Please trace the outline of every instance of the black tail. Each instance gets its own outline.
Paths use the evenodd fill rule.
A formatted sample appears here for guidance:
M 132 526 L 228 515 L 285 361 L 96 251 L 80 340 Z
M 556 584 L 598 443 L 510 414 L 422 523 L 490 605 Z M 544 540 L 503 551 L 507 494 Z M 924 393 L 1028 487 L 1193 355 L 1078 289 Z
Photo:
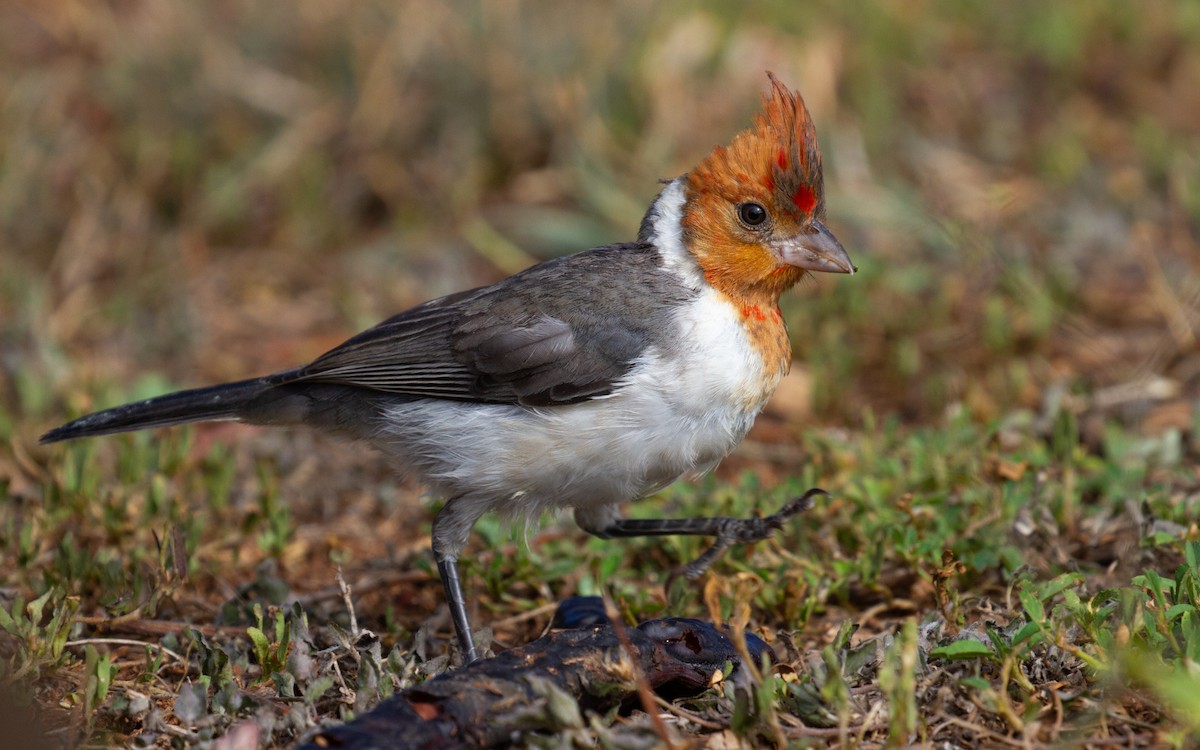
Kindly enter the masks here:
M 42 434 L 39 442 L 44 444 L 83 437 L 96 436 L 201 421 L 235 419 L 256 399 L 275 385 L 271 378 L 259 378 L 220 385 L 177 392 L 87 415 Z

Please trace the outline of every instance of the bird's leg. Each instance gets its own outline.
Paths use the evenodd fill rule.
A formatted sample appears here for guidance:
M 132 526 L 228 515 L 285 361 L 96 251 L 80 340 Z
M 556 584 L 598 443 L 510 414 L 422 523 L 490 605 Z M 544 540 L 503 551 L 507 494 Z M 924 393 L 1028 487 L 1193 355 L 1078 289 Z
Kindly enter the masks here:
M 822 489 L 814 488 L 789 502 L 777 512 L 766 517 L 744 518 L 718 517 L 679 519 L 616 519 L 601 530 L 590 532 L 603 538 L 622 537 L 690 535 L 715 536 L 714 544 L 694 560 L 673 571 L 671 578 L 681 574 L 690 579 L 698 578 L 727 549 L 735 543 L 747 544 L 768 538 L 790 518 L 811 507 L 815 496 L 829 494 Z
M 460 498 L 450 498 L 434 520 L 432 531 L 432 547 L 459 644 L 464 666 L 478 659 L 467 611 L 458 569 L 458 555 L 465 545 L 471 530 L 481 514 L 473 505 L 457 502 Z
M 444 588 L 446 598 L 458 639 L 464 665 L 471 663 L 478 658 L 465 605 L 465 601 L 458 572 L 457 560 L 455 557 L 436 555 L 439 572 Z

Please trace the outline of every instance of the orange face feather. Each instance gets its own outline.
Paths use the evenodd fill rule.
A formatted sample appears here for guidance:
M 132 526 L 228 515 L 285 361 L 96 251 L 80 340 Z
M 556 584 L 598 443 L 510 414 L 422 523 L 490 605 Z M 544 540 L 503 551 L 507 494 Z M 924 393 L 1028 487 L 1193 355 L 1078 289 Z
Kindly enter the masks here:
M 780 295 L 799 281 L 807 271 L 783 262 L 775 248 L 781 241 L 811 232 L 811 223 L 824 217 L 822 166 L 814 125 L 798 92 L 791 92 L 769 72 L 771 88 L 751 129 L 739 133 L 728 146 L 716 147 L 687 177 L 687 200 L 682 219 L 685 242 L 695 255 L 707 281 L 740 308 L 753 343 L 767 362 L 776 362 L 785 368 L 790 359 L 790 344 L 777 304 Z M 760 204 L 768 216 L 761 224 L 749 225 L 738 212 L 748 203 Z

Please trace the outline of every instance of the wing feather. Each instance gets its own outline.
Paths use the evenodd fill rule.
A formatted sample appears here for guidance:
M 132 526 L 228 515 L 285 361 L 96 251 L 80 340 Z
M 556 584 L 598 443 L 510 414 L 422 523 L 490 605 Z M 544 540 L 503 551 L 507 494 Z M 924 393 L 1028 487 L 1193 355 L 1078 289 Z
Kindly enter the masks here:
M 670 335 L 662 324 L 665 308 L 688 297 L 682 286 L 661 268 L 661 261 L 651 245 L 635 244 L 604 247 L 540 264 L 494 285 L 432 300 L 389 319 L 336 347 L 297 372 L 297 380 L 335 383 L 405 396 L 544 406 L 581 401 L 610 393 L 646 350 Z

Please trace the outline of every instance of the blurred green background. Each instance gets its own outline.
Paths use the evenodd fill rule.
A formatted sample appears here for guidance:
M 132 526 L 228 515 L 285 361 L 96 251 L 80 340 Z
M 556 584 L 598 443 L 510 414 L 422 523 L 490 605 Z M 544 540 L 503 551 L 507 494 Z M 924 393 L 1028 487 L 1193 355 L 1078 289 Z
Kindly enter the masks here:
M 89 394 L 116 384 L 121 399 L 139 373 L 159 373 L 173 385 L 193 385 L 292 365 L 400 309 L 435 295 L 497 279 L 536 260 L 631 237 L 661 178 L 676 176 L 749 122 L 770 69 L 804 94 L 817 123 L 825 158 L 830 222 L 863 272 L 854 279 L 818 279 L 788 296 L 785 309 L 818 420 L 858 423 L 864 408 L 924 421 L 961 406 L 983 420 L 1040 402 L 1049 383 L 1082 392 L 1153 380 L 1166 395 L 1196 395 L 1200 367 L 1195 335 L 1200 325 L 1200 5 L 1193 3 L 892 2 L 718 3 L 316 2 L 17 2 L 0 7 L 0 337 L 5 433 L 28 441 L 62 413 L 91 406 Z

